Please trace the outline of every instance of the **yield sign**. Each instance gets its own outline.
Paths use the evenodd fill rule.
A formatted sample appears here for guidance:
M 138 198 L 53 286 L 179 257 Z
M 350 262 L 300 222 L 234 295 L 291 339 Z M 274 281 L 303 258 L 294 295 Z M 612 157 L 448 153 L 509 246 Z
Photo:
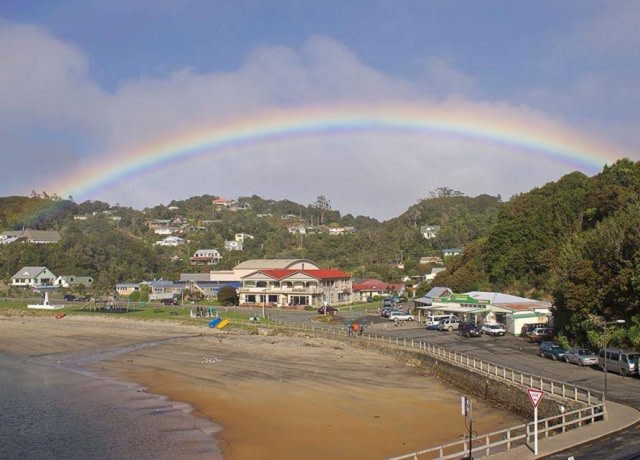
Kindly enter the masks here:
M 527 391 L 530 400 L 532 404 L 533 408 L 537 408 L 538 405 L 542 399 L 544 394 L 545 393 L 541 390 L 533 388 L 528 388 Z

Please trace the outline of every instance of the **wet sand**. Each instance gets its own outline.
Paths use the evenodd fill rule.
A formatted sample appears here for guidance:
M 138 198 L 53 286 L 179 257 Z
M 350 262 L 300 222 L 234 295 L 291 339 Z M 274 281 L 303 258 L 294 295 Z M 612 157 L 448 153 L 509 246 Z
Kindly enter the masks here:
M 61 320 L 50 318 L 0 318 L 0 350 L 41 361 L 91 369 L 108 376 L 137 382 L 152 392 L 192 405 L 195 416 L 206 417 L 223 428 L 213 435 L 226 460 L 275 459 L 371 459 L 392 457 L 459 439 L 467 431 L 460 410 L 460 391 L 438 378 L 421 376 L 415 368 L 390 357 L 327 339 L 301 336 L 265 336 L 160 322 L 133 321 L 121 318 L 67 317 Z M 474 399 L 474 431 L 484 433 L 523 423 L 517 416 Z

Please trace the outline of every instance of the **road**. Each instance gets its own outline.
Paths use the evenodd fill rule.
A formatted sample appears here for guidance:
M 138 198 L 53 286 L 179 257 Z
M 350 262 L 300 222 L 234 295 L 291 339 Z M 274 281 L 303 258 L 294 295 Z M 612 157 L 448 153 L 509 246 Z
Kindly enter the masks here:
M 526 339 L 512 336 L 496 337 L 484 336 L 476 338 L 464 338 L 453 332 L 430 331 L 416 322 L 409 322 L 397 327 L 391 321 L 376 314 L 367 315 L 341 310 L 331 327 L 345 327 L 351 321 L 355 319 L 367 325 L 366 333 L 424 341 L 504 366 L 525 372 L 591 389 L 600 392 L 604 391 L 604 374 L 599 370 L 575 365 L 540 357 L 538 353 L 538 345 L 530 342 Z M 577 460 L 609 459 L 614 460 L 640 460 L 640 426 L 634 426 L 622 432 L 596 441 L 592 441 L 567 451 L 546 458 L 554 460 L 565 460 L 572 456 Z M 607 399 L 613 401 L 628 405 L 640 410 L 640 377 L 623 377 L 616 374 L 609 373 L 607 377 Z M 281 321 L 320 326 L 315 312 L 270 311 L 268 314 Z

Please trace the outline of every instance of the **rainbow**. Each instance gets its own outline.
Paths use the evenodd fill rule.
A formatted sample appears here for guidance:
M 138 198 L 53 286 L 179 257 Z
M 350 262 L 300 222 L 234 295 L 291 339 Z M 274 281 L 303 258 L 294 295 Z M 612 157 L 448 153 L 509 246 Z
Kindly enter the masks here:
M 560 123 L 554 123 L 534 113 L 517 112 L 512 108 L 465 106 L 452 107 L 384 106 L 321 107 L 272 111 L 223 123 L 218 122 L 174 135 L 113 154 L 103 155 L 104 161 L 87 165 L 56 181 L 50 189 L 62 191 L 61 196 L 88 197 L 100 190 L 115 186 L 118 182 L 165 166 L 171 163 L 232 151 L 239 151 L 249 146 L 275 142 L 285 142 L 293 139 L 359 133 L 400 133 L 441 136 L 481 141 L 505 146 L 522 155 L 537 155 L 574 166 L 578 170 L 593 173 L 622 156 L 619 148 L 599 142 Z

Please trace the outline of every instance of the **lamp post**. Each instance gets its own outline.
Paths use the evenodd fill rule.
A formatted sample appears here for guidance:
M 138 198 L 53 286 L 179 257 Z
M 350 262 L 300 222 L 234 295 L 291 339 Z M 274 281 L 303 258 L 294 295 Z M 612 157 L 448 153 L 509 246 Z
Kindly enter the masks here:
M 607 343 L 608 345 L 607 328 L 608 325 L 613 325 L 624 324 L 626 320 L 620 319 L 613 321 L 603 321 L 603 342 L 604 364 L 603 368 L 604 374 L 604 381 L 603 402 L 606 402 L 607 388 L 607 378 L 608 370 L 607 366 L 608 360 Z

